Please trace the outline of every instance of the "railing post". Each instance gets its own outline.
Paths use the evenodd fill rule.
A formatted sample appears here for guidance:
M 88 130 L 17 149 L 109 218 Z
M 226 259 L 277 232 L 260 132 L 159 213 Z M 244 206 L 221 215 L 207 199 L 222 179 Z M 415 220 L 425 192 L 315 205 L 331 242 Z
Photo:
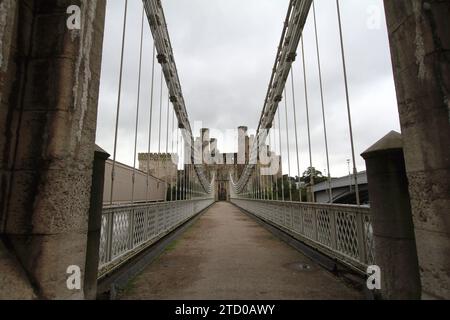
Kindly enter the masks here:
M 300 205 L 299 208 L 299 214 L 300 214 L 299 218 L 301 222 L 300 231 L 300 233 L 303 237 L 304 235 L 304 209 L 303 205 Z
M 364 228 L 363 215 L 356 212 L 355 215 L 356 225 L 357 231 L 358 249 L 359 261 L 363 262 L 367 262 L 366 248 L 364 232 Z
M 420 299 L 421 292 L 418 262 L 408 187 L 408 180 L 406 175 L 402 144 L 402 138 L 400 134 L 392 131 L 366 151 L 362 155 L 366 162 L 373 228 L 373 234 L 375 246 L 375 262 L 381 269 L 382 286 L 381 291 L 382 298 L 391 299 Z
M 297 209 L 296 204 L 297 203 L 293 202 L 290 207 L 291 208 L 290 215 L 291 219 L 290 228 L 293 229 L 294 229 L 294 215 L 295 215 L 294 213 L 296 209 Z
M 107 262 L 110 262 L 112 259 L 113 253 L 112 255 L 113 240 L 114 220 L 114 211 L 111 211 L 108 215 L 107 235 L 107 249 L 106 258 Z
M 144 226 L 143 230 L 144 234 L 143 237 L 144 241 L 147 241 L 149 238 L 149 234 L 148 236 L 149 231 L 148 224 L 149 214 L 150 208 L 148 205 L 145 210 L 144 221 Z
M 332 244 L 331 242 L 332 249 L 337 250 L 337 234 L 336 215 L 336 211 L 333 209 L 327 209 L 327 213 L 329 214 L 330 218 L 330 222 L 331 240 Z
M 313 215 L 314 217 L 313 221 L 314 235 L 314 240 L 318 242 L 319 242 L 318 231 L 318 213 L 316 207 L 313 207 L 312 209 L 314 213 Z
M 128 242 L 128 249 L 131 250 L 133 249 L 134 243 L 134 230 L 135 212 L 135 208 L 131 208 L 130 210 L 129 220 L 130 218 L 128 229 L 128 233 L 129 237 Z
M 97 280 L 99 260 L 99 254 L 100 240 L 102 221 L 103 195 L 104 184 L 105 164 L 106 160 L 109 158 L 109 154 L 97 146 L 94 155 L 93 170 L 91 188 L 90 205 L 88 223 L 88 231 L 86 257 L 85 267 L 84 288 L 85 299 L 92 300 L 96 299 L 97 287 Z

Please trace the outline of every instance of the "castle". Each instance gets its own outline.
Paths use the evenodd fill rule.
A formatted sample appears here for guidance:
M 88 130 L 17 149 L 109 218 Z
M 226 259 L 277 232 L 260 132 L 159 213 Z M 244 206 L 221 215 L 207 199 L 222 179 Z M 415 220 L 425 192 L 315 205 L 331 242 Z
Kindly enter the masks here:
M 207 177 L 210 180 L 215 177 L 216 200 L 229 200 L 230 196 L 230 178 L 237 183 L 245 167 L 250 161 L 250 151 L 255 141 L 255 135 L 248 136 L 248 128 L 241 125 L 238 129 L 238 148 L 237 152 L 231 153 L 221 153 L 217 146 L 217 139 L 211 138 L 209 129 L 205 128 L 200 130 L 200 136 L 195 139 L 194 144 L 194 153 L 193 157 L 185 156 L 183 168 L 180 172 L 177 171 L 178 155 L 167 153 L 139 153 L 139 169 L 145 172 L 149 171 L 152 175 L 169 183 L 173 182 L 178 172 L 178 177 L 184 176 L 184 172 L 192 172 L 193 168 L 195 164 L 203 164 L 205 168 Z M 281 157 L 264 145 L 267 149 L 267 158 L 274 158 L 278 163 L 277 170 L 273 175 L 273 179 L 279 179 L 282 175 Z M 261 161 L 259 154 L 255 165 L 257 169 L 270 166 Z M 270 179 L 266 179 L 265 183 L 269 183 Z M 194 165 L 191 160 L 192 157 L 194 159 Z

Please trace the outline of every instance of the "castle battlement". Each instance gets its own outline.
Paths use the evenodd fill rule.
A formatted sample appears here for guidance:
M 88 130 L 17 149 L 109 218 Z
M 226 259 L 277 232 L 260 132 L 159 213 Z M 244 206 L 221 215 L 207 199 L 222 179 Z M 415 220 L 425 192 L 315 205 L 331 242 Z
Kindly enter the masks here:
M 138 160 L 141 161 L 145 161 L 149 160 L 156 161 L 172 161 L 172 157 L 173 158 L 176 160 L 178 156 L 177 154 L 165 153 L 139 153 L 138 156 Z

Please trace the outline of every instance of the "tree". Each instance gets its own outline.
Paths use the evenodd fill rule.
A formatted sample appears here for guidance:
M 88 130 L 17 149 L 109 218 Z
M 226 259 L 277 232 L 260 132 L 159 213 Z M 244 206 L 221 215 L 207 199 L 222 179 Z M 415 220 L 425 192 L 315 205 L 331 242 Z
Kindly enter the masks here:
M 322 172 L 318 170 L 317 170 L 313 167 L 307 167 L 309 168 L 305 171 L 300 179 L 300 181 L 305 183 L 306 184 L 311 184 L 311 177 L 314 177 L 314 184 L 316 184 L 327 180 L 327 178 L 323 176 Z
M 292 201 L 299 201 L 300 193 L 299 195 L 299 190 L 297 189 L 296 182 L 298 181 L 298 177 L 288 177 L 288 175 L 284 175 L 282 178 L 278 178 L 276 184 L 275 182 L 273 187 L 274 189 L 275 198 L 276 197 L 278 193 L 278 197 L 279 200 L 283 199 L 283 190 L 284 192 L 284 199 L 286 200 L 290 200 L 290 196 L 292 196 Z M 302 188 L 300 188 L 302 196 L 302 201 L 306 201 L 307 197 L 306 196 L 306 189 Z M 291 192 L 289 192 L 289 182 L 291 186 Z M 277 188 L 278 186 L 278 192 L 276 188 Z

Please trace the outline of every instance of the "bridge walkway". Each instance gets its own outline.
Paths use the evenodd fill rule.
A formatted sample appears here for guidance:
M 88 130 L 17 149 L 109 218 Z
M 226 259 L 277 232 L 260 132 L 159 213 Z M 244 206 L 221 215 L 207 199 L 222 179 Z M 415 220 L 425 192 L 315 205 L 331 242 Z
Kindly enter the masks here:
M 163 254 L 132 281 L 120 296 L 121 299 L 363 299 L 363 294 L 327 271 L 296 250 L 280 240 L 232 204 L 225 202 L 218 202 L 206 211 L 189 230 L 168 248 Z M 309 270 L 301 270 L 300 265 L 310 266 Z

